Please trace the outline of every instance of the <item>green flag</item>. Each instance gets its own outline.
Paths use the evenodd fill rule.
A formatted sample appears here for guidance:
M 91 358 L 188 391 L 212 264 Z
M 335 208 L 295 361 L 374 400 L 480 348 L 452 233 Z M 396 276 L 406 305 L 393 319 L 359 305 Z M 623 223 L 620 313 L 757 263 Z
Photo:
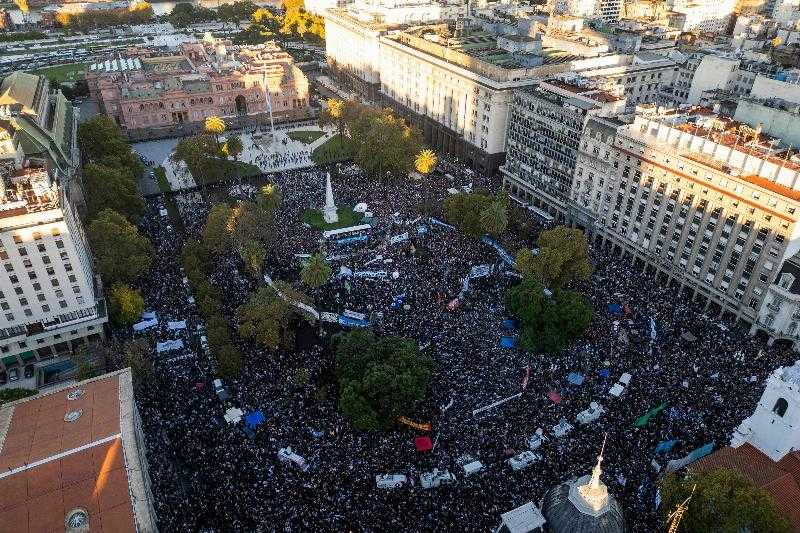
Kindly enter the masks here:
M 642 427 L 649 423 L 650 419 L 654 417 L 659 413 L 667 407 L 667 402 L 662 403 L 662 404 L 646 413 L 637 419 L 634 424 L 635 427 Z

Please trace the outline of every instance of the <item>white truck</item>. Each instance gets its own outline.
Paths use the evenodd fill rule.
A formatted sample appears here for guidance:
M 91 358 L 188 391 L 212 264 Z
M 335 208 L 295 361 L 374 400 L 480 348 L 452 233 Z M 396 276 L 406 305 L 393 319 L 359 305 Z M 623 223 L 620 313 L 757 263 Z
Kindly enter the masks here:
M 377 488 L 382 489 L 393 489 L 398 488 L 409 482 L 407 476 L 398 474 L 384 474 L 382 475 L 376 475 L 376 484 Z
M 304 458 L 294 453 L 291 447 L 287 447 L 279 449 L 278 453 L 278 457 L 281 462 L 288 462 L 292 463 L 304 472 L 308 471 L 309 467 L 307 463 Z
M 507 462 L 512 469 L 516 471 L 524 469 L 534 463 L 542 460 L 542 456 L 531 451 L 526 450 L 508 459 Z
M 456 477 L 446 470 L 440 471 L 438 469 L 434 468 L 432 472 L 427 472 L 420 474 L 420 482 L 423 488 L 427 489 L 431 488 L 438 487 L 444 484 L 456 484 Z
M 605 414 L 605 410 L 602 405 L 601 405 L 596 402 L 591 402 L 589 408 L 581 412 L 577 415 L 576 420 L 579 424 L 587 424 L 595 421 Z
M 537 428 L 535 434 L 528 439 L 528 446 L 530 450 L 535 450 L 539 448 L 547 439 L 542 428 Z

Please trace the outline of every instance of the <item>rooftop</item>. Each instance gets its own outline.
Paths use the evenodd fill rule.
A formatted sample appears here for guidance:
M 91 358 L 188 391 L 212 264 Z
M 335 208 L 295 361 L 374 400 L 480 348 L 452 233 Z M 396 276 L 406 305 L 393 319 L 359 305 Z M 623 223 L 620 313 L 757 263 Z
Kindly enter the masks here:
M 155 527 L 151 504 L 145 481 L 146 469 L 142 470 L 143 454 L 135 435 L 133 402 L 130 370 L 126 369 L 4 405 L 0 411 L 0 531 L 63 531 L 66 518 L 72 510 L 81 509 L 87 513 L 91 531 L 121 532 L 152 531 Z
M 4 177 L 0 176 L 0 219 L 29 213 L 46 211 L 58 208 L 59 204 L 59 196 L 57 187 L 51 180 L 46 170 L 42 168 L 30 167 L 15 171 Z

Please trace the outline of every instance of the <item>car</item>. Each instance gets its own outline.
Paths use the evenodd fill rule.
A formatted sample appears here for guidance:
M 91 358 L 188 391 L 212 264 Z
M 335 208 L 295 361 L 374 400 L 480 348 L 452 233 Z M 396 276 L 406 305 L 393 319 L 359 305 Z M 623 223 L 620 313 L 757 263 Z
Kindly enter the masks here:
M 526 450 L 508 459 L 507 462 L 513 470 L 518 471 L 526 468 L 534 463 L 543 460 L 541 455 L 528 450 Z
M 409 482 L 407 476 L 398 474 L 384 474 L 382 475 L 376 475 L 376 484 L 377 488 L 386 489 L 393 489 L 398 488 Z
M 626 392 L 632 377 L 630 373 L 623 373 L 617 383 L 609 390 L 609 394 L 615 397 L 619 397 Z
M 423 488 L 428 489 L 438 487 L 444 484 L 455 484 L 457 480 L 454 475 L 447 470 L 439 471 L 438 469 L 434 468 L 432 472 L 427 472 L 420 474 L 420 482 Z
M 34 375 L 35 367 L 33 364 L 29 364 L 24 367 L 24 378 L 28 379 L 33 377 Z
M 287 447 L 279 449 L 278 454 L 278 459 L 282 462 L 290 462 L 294 464 L 304 472 L 308 470 L 309 466 L 306 462 L 304 458 L 294 453 L 291 447 Z
M 484 466 L 480 461 L 476 460 L 463 465 L 462 466 L 465 476 L 470 476 L 483 470 Z
M 535 450 L 540 447 L 547 438 L 544 434 L 543 428 L 537 428 L 535 434 L 528 439 L 528 446 L 530 450 Z
M 589 408 L 581 412 L 577 415 L 576 420 L 579 424 L 587 424 L 595 421 L 605 414 L 605 410 L 602 405 L 601 405 L 596 402 L 591 402 Z
M 9 381 L 12 382 L 19 380 L 19 369 L 15 368 L 13 368 L 8 370 Z

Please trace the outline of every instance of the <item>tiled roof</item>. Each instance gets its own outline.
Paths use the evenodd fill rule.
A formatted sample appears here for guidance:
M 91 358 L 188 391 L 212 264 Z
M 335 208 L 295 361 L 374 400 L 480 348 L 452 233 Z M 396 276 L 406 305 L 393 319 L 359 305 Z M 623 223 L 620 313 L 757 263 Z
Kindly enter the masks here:
M 748 442 L 737 448 L 725 447 L 710 455 L 701 459 L 688 468 L 693 471 L 701 472 L 720 468 L 724 468 L 736 471 L 753 481 L 756 486 L 765 490 L 773 497 L 779 510 L 791 523 L 795 532 L 800 533 L 800 452 L 794 452 L 775 462 Z
M 0 84 L 0 105 L 6 105 L 21 104 L 26 111 L 34 113 L 38 107 L 38 92 L 40 81 L 40 76 L 35 75 L 19 71 L 17 71 L 5 77 Z
M 91 531 L 122 533 L 140 531 L 154 531 L 151 498 L 145 488 L 148 484 L 140 469 L 130 470 L 130 464 L 141 464 L 144 460 L 135 435 L 135 418 L 129 369 L 99 377 L 61 389 L 50 391 L 0 407 L 0 533 L 16 532 L 64 531 L 66 517 L 72 510 L 81 509 L 87 512 Z

